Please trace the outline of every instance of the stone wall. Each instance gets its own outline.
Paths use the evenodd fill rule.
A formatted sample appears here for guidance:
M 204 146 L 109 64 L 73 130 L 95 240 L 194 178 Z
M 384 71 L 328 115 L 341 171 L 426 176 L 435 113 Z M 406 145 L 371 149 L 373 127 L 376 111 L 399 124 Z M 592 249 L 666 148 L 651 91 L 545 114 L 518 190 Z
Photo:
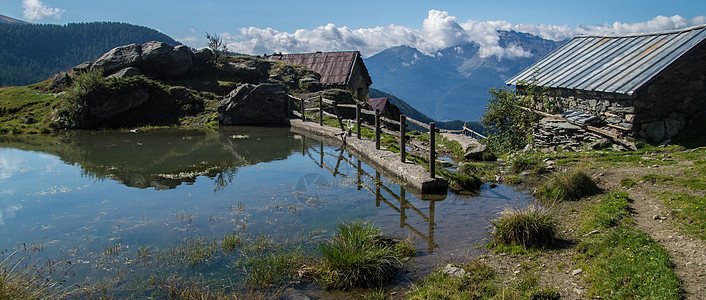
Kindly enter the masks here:
M 577 110 L 601 117 L 602 125 L 609 124 L 628 129 L 620 130 L 610 126 L 602 128 L 624 135 L 639 137 L 658 142 L 674 137 L 684 126 L 688 125 L 688 120 L 698 117 L 702 117 L 706 112 L 706 44 L 703 44 L 685 55 L 667 69 L 662 72 L 650 82 L 631 95 L 580 90 L 560 89 L 549 89 L 548 94 L 548 100 L 556 103 L 560 111 L 571 110 Z M 522 89 L 518 87 L 518 93 L 522 95 Z

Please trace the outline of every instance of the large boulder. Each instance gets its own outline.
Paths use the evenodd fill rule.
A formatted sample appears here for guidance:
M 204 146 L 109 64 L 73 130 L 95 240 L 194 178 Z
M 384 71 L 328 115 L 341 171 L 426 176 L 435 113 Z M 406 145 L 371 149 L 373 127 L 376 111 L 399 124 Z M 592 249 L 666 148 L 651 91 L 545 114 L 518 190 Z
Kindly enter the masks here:
M 134 67 L 128 67 L 120 70 L 107 77 L 110 78 L 115 78 L 113 77 L 122 78 L 126 78 L 135 76 L 142 75 L 142 73 L 138 68 Z
M 196 69 L 197 68 L 204 66 L 210 61 L 213 55 L 212 51 L 211 50 L 207 48 L 203 48 L 193 53 L 192 56 L 193 65 Z
M 182 45 L 174 47 L 162 42 L 151 41 L 142 45 L 142 60 L 139 66 L 142 72 L 157 78 L 167 78 L 180 77 L 186 75 L 193 66 L 192 55 L 190 49 L 186 46 Z
M 263 84 L 259 85 L 249 84 L 243 84 L 233 91 L 218 105 L 219 120 L 222 125 L 281 125 L 287 116 L 286 111 L 286 106 L 287 94 L 284 86 L 280 84 Z
M 110 50 L 93 63 L 92 68 L 99 68 L 103 69 L 104 74 L 111 74 L 121 69 L 132 66 L 136 66 L 141 62 L 142 46 L 135 44 L 128 45 L 117 47 Z
M 96 99 L 89 109 L 90 116 L 101 119 L 106 119 L 141 105 L 149 99 L 149 93 L 140 87 L 118 95 L 112 95 L 107 97 Z

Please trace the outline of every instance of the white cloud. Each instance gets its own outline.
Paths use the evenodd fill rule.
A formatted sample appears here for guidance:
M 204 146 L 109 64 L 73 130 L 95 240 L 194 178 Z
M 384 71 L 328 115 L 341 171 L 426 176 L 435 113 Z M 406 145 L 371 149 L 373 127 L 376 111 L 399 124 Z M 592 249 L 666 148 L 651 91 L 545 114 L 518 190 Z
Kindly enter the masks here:
M 200 48 L 202 47 L 198 47 L 199 42 L 201 42 L 201 41 L 198 37 L 192 36 L 188 36 L 181 38 L 177 38 L 177 41 L 182 42 L 180 43 L 185 44 L 195 48 Z
M 33 20 L 38 20 L 42 19 L 46 17 L 52 17 L 59 18 L 65 10 L 57 8 L 52 8 L 48 7 L 39 0 L 23 0 L 22 2 L 24 10 L 23 14 L 26 19 Z
M 470 42 L 476 43 L 480 46 L 479 55 L 486 57 L 494 56 L 499 59 L 525 57 L 531 54 L 517 45 L 499 46 L 498 30 L 512 30 L 529 33 L 548 39 L 559 41 L 578 35 L 617 35 L 641 33 L 676 29 L 694 25 L 706 23 L 706 16 L 699 16 L 689 20 L 677 15 L 671 17 L 659 16 L 646 22 L 630 23 L 608 23 L 598 26 L 581 25 L 572 27 L 566 25 L 534 24 L 512 24 L 506 21 L 481 21 L 471 20 L 460 22 L 446 11 L 430 10 L 422 23 L 422 29 L 418 30 L 395 25 L 390 25 L 382 27 L 351 29 L 345 26 L 339 27 L 333 24 L 318 27 L 311 30 L 300 29 L 292 33 L 279 31 L 271 28 L 258 28 L 254 27 L 240 28 L 238 34 L 223 33 L 221 37 L 226 41 L 229 49 L 236 52 L 251 54 L 268 54 L 276 52 L 293 53 L 324 51 L 359 50 L 365 56 L 369 56 L 388 48 L 403 45 L 414 47 L 426 53 L 432 53 L 438 50 Z

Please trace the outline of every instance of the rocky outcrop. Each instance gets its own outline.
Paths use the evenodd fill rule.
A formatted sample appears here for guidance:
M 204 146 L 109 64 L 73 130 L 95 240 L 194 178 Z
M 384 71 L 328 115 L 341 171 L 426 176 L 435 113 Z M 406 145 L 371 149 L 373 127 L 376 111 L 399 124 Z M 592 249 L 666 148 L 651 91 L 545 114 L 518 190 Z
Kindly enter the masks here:
M 139 106 L 146 102 L 149 98 L 149 93 L 143 89 L 137 88 L 121 94 L 110 97 L 106 97 L 99 100 L 98 99 L 93 103 L 89 109 L 90 115 L 97 118 L 106 119 Z
M 142 45 L 132 44 L 114 48 L 102 56 L 93 63 L 92 68 L 97 68 L 102 69 L 105 75 L 111 74 L 121 69 L 128 67 L 136 67 L 141 61 Z
M 259 85 L 249 84 L 243 84 L 228 94 L 218 107 L 219 119 L 220 123 L 224 125 L 281 125 L 287 116 L 286 111 L 286 103 L 287 97 L 285 87 L 279 84 L 263 84 Z
M 142 75 L 142 73 L 138 68 L 132 67 L 128 67 L 120 70 L 114 73 L 107 77 L 110 78 L 116 77 L 119 78 L 126 78 L 135 76 Z
M 451 141 L 455 141 L 460 144 L 462 148 L 464 153 L 464 157 L 469 160 L 481 160 L 483 156 L 483 153 L 487 151 L 488 147 L 477 140 L 467 136 L 463 135 L 448 133 L 442 133 L 443 137 Z
M 141 74 L 160 79 L 181 77 L 186 75 L 195 67 L 202 67 L 208 64 L 212 56 L 212 52 L 206 48 L 194 53 L 186 46 L 180 45 L 175 47 L 162 42 L 151 41 L 141 45 L 134 44 L 117 47 L 106 53 L 94 62 L 87 62 L 73 68 L 77 73 L 92 68 L 99 68 L 103 70 L 104 75 L 109 75 L 121 72 L 127 68 L 137 68 Z

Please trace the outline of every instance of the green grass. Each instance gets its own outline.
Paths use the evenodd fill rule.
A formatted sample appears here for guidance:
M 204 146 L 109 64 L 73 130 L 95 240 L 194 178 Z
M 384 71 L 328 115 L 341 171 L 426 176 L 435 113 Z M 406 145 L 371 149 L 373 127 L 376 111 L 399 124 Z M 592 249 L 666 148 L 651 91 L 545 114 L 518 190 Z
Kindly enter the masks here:
M 538 174 L 544 172 L 546 169 L 546 165 L 540 156 L 532 155 L 527 156 L 521 156 L 517 157 L 510 162 L 510 171 L 516 174 L 528 171 L 533 174 Z
M 456 277 L 447 275 L 438 270 L 417 283 L 412 288 L 410 292 L 407 296 L 407 299 L 489 299 L 496 295 L 498 291 L 496 276 L 492 268 L 479 260 L 474 260 L 459 267 L 466 271 L 467 275 L 463 277 Z
M 474 191 L 479 189 L 483 183 L 481 179 L 475 175 L 470 174 L 466 174 L 462 172 L 457 172 L 449 171 L 444 169 L 438 168 L 437 173 L 446 179 L 449 183 L 449 188 L 456 191 L 461 191 L 465 190 L 470 191 Z
M 348 289 L 355 287 L 384 287 L 401 266 L 400 260 L 402 257 L 400 253 L 389 240 L 381 238 L 382 229 L 364 221 L 358 220 L 350 222 L 341 223 L 336 230 L 336 235 L 328 241 L 320 244 L 321 261 L 317 265 L 314 277 L 322 285 L 329 288 Z
M 628 299 L 683 299 L 683 293 L 679 280 L 673 270 L 673 266 L 665 249 L 643 232 L 625 225 L 621 225 L 610 229 L 606 234 L 592 235 L 578 245 L 577 249 L 581 254 L 576 258 L 584 270 L 589 289 L 588 297 L 593 298 Z
M 627 177 L 621 179 L 620 184 L 622 187 L 626 187 L 628 188 L 636 186 L 637 184 L 634 179 Z
M 475 175 L 481 177 L 486 177 L 490 178 L 500 173 L 496 165 L 491 163 L 475 162 L 467 162 L 459 165 L 458 172 L 469 175 Z
M 543 248 L 551 246 L 556 239 L 557 227 L 553 211 L 549 208 L 539 206 L 535 204 L 522 209 L 510 208 L 502 212 L 500 217 L 491 222 L 494 228 L 493 234 L 495 243 L 506 245 L 519 245 L 528 248 Z
M 678 221 L 677 225 L 682 231 L 695 236 L 702 240 L 706 240 L 706 196 L 696 196 L 685 193 L 673 193 L 667 192 L 662 194 L 662 197 L 666 206 L 670 208 L 671 215 Z
M 629 216 L 630 210 L 630 205 L 627 192 L 621 191 L 613 191 L 601 197 L 600 201 L 586 210 L 587 220 L 588 220 L 583 227 L 582 233 L 586 233 L 595 230 L 604 230 L 619 225 L 625 217 Z
M 538 188 L 538 195 L 543 198 L 554 200 L 577 200 L 583 197 L 593 195 L 600 192 L 600 190 L 595 181 L 580 168 L 575 168 L 571 170 L 552 174 L 544 184 Z
M 54 107 L 58 104 L 59 100 L 49 92 L 47 92 L 49 81 L 27 86 L 0 88 L 0 133 L 47 133 L 57 128 L 57 125 L 51 120 Z

